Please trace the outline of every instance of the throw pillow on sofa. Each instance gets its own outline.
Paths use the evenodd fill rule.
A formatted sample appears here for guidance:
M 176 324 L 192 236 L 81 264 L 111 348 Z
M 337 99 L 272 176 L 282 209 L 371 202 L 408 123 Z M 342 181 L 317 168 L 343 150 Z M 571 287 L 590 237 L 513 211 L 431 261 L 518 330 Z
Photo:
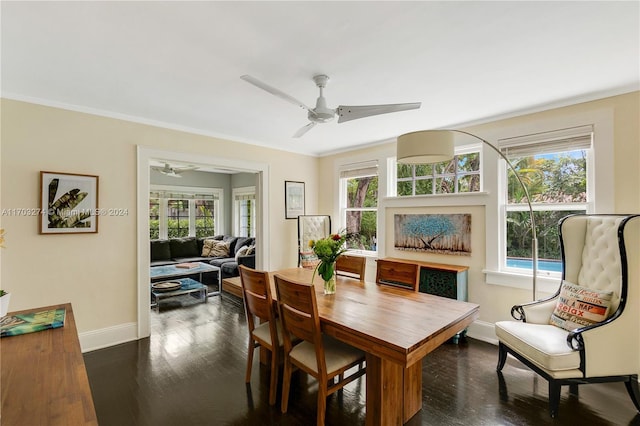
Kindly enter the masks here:
M 247 251 L 248 251 L 250 247 L 248 246 L 243 246 L 236 251 L 235 258 L 237 262 L 238 258 L 238 257 L 247 255 Z
M 150 257 L 151 261 L 162 261 L 171 259 L 171 255 L 170 244 L 168 240 L 152 240 L 150 246 L 150 252 L 151 250 Z
M 202 256 L 207 257 L 229 257 L 229 242 L 220 241 L 218 240 L 208 239 L 203 242 Z

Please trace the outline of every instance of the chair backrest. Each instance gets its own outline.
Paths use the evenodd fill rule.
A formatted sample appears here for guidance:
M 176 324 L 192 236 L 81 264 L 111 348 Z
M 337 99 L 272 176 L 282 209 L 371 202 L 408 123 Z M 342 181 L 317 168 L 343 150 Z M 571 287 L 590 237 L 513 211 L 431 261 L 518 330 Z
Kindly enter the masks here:
M 336 262 L 336 274 L 339 275 L 359 279 L 360 281 L 364 281 L 365 275 L 366 258 L 362 256 L 354 256 L 342 254 L 338 258 Z
M 627 259 L 623 256 L 625 245 L 620 232 L 621 225 L 627 216 L 615 215 L 573 215 L 565 218 L 560 222 L 560 235 L 563 263 L 563 280 L 594 290 L 613 292 L 610 310 L 611 314 L 617 310 L 626 284 L 623 279 L 623 269 L 626 269 Z
M 389 285 L 414 291 L 418 291 L 419 281 L 419 276 L 420 268 L 418 264 L 393 261 L 385 259 L 377 259 L 376 283 L 378 284 Z
M 298 266 L 305 268 L 314 269 L 319 262 L 319 260 L 309 245 L 309 240 L 317 240 L 329 236 L 331 231 L 331 221 L 330 216 L 322 215 L 300 215 L 298 218 Z
M 268 272 L 263 271 L 259 271 L 240 265 L 239 268 L 244 302 L 248 325 L 251 331 L 255 328 L 254 316 L 264 321 L 269 321 L 273 326 L 275 317 Z
M 292 344 L 291 335 L 311 343 L 315 345 L 319 371 L 326 370 L 324 356 L 324 350 L 322 344 L 321 330 L 317 306 L 317 301 L 314 286 L 310 284 L 292 281 L 277 274 L 274 276 L 280 317 L 284 331 L 284 346 L 287 353 L 291 350 Z

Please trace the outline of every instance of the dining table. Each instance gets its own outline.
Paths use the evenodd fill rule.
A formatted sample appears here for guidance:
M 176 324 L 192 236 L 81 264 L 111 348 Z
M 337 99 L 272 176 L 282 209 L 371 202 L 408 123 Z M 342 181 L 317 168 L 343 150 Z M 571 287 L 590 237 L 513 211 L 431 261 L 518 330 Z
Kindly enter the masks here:
M 276 295 L 273 276 L 278 275 L 291 281 L 314 285 L 322 332 L 364 351 L 366 355 L 366 425 L 400 425 L 407 422 L 422 409 L 422 361 L 424 357 L 470 325 L 479 315 L 479 305 L 419 292 L 338 276 L 335 294 L 325 295 L 323 291 L 323 279 L 311 269 L 290 268 L 270 272 L 272 295 Z

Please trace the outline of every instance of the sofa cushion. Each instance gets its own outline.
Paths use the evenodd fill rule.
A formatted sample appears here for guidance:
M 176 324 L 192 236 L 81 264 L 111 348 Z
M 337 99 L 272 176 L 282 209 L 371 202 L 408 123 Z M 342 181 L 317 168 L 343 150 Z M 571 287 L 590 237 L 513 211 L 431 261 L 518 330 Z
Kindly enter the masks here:
M 210 260 L 209 263 L 210 264 L 214 266 L 221 267 L 223 264 L 231 262 L 236 263 L 236 259 L 232 257 L 232 258 L 226 257 L 228 258 L 218 258 Z
M 200 255 L 195 237 L 187 237 L 183 238 L 174 238 L 170 239 L 171 257 L 173 258 L 196 257 Z
M 171 258 L 170 242 L 167 240 L 152 240 L 150 243 L 150 261 L 169 261 Z
M 225 257 L 225 258 L 229 256 L 229 242 L 222 241 L 211 239 L 206 239 L 204 243 L 201 255 L 205 257 Z
M 576 285 L 567 281 L 563 281 L 557 301 L 556 306 L 550 318 L 550 324 L 554 325 L 569 331 L 578 328 L 601 322 L 607 319 L 610 310 L 611 300 L 613 296 L 613 291 L 601 291 Z

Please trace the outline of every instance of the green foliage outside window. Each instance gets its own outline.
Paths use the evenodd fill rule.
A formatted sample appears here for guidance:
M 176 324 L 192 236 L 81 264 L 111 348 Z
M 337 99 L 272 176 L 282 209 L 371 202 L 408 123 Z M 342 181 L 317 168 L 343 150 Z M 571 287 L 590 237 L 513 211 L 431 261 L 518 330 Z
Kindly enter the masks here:
M 348 236 L 346 244 L 348 248 L 362 250 L 376 250 L 377 238 L 377 211 L 378 189 L 378 176 L 367 176 L 347 179 L 347 197 L 346 230 Z

